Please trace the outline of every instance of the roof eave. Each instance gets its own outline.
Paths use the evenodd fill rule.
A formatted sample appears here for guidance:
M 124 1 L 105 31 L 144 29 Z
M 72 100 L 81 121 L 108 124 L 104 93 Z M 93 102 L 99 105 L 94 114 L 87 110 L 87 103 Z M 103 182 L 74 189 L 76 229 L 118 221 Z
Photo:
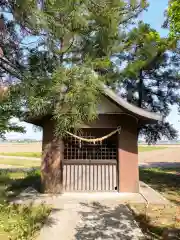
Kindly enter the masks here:
M 150 112 L 141 108 L 138 107 L 132 104 L 131 104 L 125 100 L 121 97 L 120 97 L 116 94 L 110 89 L 107 86 L 103 85 L 103 93 L 117 104 L 122 108 L 129 113 L 133 114 L 134 115 L 143 120 L 143 119 L 148 122 L 148 121 L 153 123 L 155 122 L 162 121 L 163 119 L 161 115 L 156 113 Z

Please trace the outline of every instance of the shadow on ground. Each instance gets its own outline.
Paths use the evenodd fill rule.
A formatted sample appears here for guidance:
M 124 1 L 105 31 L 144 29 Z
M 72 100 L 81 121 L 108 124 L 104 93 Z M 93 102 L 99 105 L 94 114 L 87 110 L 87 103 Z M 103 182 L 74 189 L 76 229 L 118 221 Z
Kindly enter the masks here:
M 140 168 L 148 168 L 146 167 L 151 168 L 161 168 L 165 169 L 172 168 L 172 169 L 179 168 L 180 170 L 180 162 L 146 162 L 148 163 L 144 162 L 146 163 L 141 163 L 140 166 Z
M 169 228 L 165 226 L 161 225 L 161 226 L 157 224 L 152 224 L 150 217 L 149 217 L 144 214 L 139 214 L 137 215 L 134 211 L 134 216 L 137 221 L 139 224 L 142 230 L 146 237 L 144 238 L 148 240 L 156 239 L 173 240 L 179 240 L 180 238 L 180 229 L 178 228 L 173 227 Z
M 180 178 L 179 169 L 177 168 L 170 168 L 166 169 L 162 168 L 153 169 L 149 168 L 148 169 L 142 168 L 144 169 L 140 169 L 140 180 L 148 184 L 153 188 L 156 190 L 161 192 L 165 194 L 170 200 L 176 204 L 180 204 Z
M 20 172 L 12 173 L 9 172 L 4 170 L 0 170 L 0 202 L 8 201 L 17 196 L 24 190 L 29 187 L 31 187 L 35 189 L 38 193 L 40 191 L 40 187 L 41 185 L 39 172 L 33 171 L 29 173 Z M 11 175 L 14 174 L 13 176 Z
M 126 205 L 119 205 L 113 208 L 108 207 L 103 205 L 98 202 L 88 203 L 81 203 L 82 207 L 87 209 L 87 211 L 78 212 L 81 216 L 81 222 L 76 229 L 77 232 L 74 238 L 78 240 L 84 239 L 88 240 L 101 239 L 118 239 L 127 240 L 140 239 L 144 239 L 140 230 L 135 222 L 131 212 Z

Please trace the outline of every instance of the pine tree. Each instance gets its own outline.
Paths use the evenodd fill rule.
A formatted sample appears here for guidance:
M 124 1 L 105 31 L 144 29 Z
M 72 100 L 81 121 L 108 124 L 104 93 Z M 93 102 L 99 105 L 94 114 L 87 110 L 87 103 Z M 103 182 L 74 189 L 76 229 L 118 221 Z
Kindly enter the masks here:
M 147 4 L 145 0 L 133 0 L 129 2 L 121 0 L 103 0 L 99 1 L 89 0 L 84 1 L 78 0 L 55 0 L 51 1 L 21 0 L 14 1 L 10 0 L 3 0 L 3 6 L 5 10 L 10 12 L 16 25 L 16 29 L 28 37 L 37 37 L 37 44 L 29 49 L 23 47 L 23 51 L 25 52 L 24 67 L 20 73 L 18 89 L 20 92 L 22 106 L 33 116 L 38 116 L 45 115 L 51 110 L 53 119 L 55 120 L 55 128 L 59 152 L 63 152 L 63 147 L 59 138 L 65 133 L 65 130 L 76 129 L 78 125 L 85 121 L 90 121 L 97 117 L 96 109 L 99 93 L 99 82 L 107 80 L 110 76 L 114 77 L 113 68 L 113 64 L 111 61 L 111 56 L 120 51 L 123 34 L 125 27 L 133 22 L 141 11 L 146 8 Z M 52 192 L 59 192 L 61 187 L 59 181 L 61 174 L 59 165 L 61 160 L 54 159 L 50 154 L 46 154 L 48 157 L 47 165 L 48 169 L 44 167 L 46 161 L 43 161 L 42 168 L 42 179 L 44 183 L 45 191 Z M 49 152 L 54 149 L 53 142 L 51 146 L 47 146 Z M 21 49 L 21 44 L 18 44 L 18 49 Z M 20 69 L 17 65 L 14 69 Z
M 24 128 L 20 126 L 12 121 L 13 117 L 17 118 L 22 116 L 21 104 L 18 92 L 19 92 L 18 85 L 19 78 L 24 68 L 22 62 L 23 57 L 23 53 L 19 47 L 19 43 L 21 40 L 15 28 L 16 28 L 15 22 L 8 18 L 6 14 L 1 14 L 0 17 L 0 138 L 4 138 L 6 132 L 15 131 L 24 132 Z
M 56 129 L 57 134 L 63 134 L 62 131 L 72 128 L 76 128 L 77 123 L 93 120 L 96 116 L 95 112 L 99 87 L 98 80 L 102 80 L 112 74 L 112 65 L 110 58 L 113 53 L 119 51 L 122 34 L 125 26 L 133 21 L 143 9 L 148 6 L 145 0 L 133 1 L 130 4 L 125 1 L 113 0 L 103 0 L 98 2 L 90 0 L 85 1 L 75 0 L 64 1 L 60 0 L 52 1 L 32 1 L 26 0 L 10 1 L 4 1 L 4 9 L 12 14 L 14 22 L 26 36 L 37 36 L 38 42 L 35 47 L 28 53 L 25 60 L 26 64 L 24 67 L 21 77 L 23 80 L 23 86 L 24 96 L 28 96 L 24 100 L 26 108 L 34 115 L 41 115 L 48 111 L 47 102 L 53 103 L 53 115 L 57 122 Z M 68 100 L 68 112 L 62 114 L 59 110 L 59 105 L 65 105 Z M 63 85 L 66 85 L 66 92 L 59 97 L 59 93 Z M 78 98 L 76 97 L 77 85 L 79 86 Z M 76 112 L 76 117 L 72 117 L 71 112 Z M 51 98 L 58 95 L 58 99 Z M 85 90 L 88 94 L 84 97 Z M 94 70 L 99 74 L 93 74 Z M 102 77 L 101 71 L 105 72 Z
M 119 87 L 126 89 L 124 96 L 132 103 L 140 107 L 154 112 L 158 112 L 163 115 L 164 119 L 169 115 L 171 106 L 174 104 L 179 104 L 179 97 L 178 89 L 180 88 L 178 68 L 177 67 L 177 56 L 175 51 L 176 47 L 176 41 L 171 39 L 161 38 L 159 34 L 147 24 L 140 22 L 138 26 L 133 29 L 127 36 L 126 43 L 129 48 L 118 56 L 120 63 L 126 64 L 117 82 Z M 145 136 L 147 142 L 150 143 L 155 142 L 163 137 L 170 139 L 168 140 L 174 139 L 177 135 L 176 131 L 169 123 L 164 120 L 164 122 L 153 125 L 144 126 L 140 131 L 141 135 Z

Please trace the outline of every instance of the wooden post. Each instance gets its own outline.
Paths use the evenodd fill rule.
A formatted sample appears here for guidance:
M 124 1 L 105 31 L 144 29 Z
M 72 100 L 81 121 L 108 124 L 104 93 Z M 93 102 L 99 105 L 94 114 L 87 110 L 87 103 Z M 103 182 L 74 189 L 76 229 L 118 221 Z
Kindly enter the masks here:
M 64 147 L 63 140 L 59 137 L 60 138 L 55 137 L 54 132 L 54 124 L 53 124 L 49 121 L 48 121 L 43 124 L 43 146 L 42 153 L 43 151 L 42 158 L 41 171 L 42 189 L 44 193 L 53 193 L 55 194 L 62 193 L 63 189 L 63 167 L 62 163 L 63 159 Z
M 130 192 L 134 193 L 139 192 L 139 179 L 138 158 L 138 142 L 137 125 L 136 121 L 131 122 L 133 123 L 129 122 L 128 127 L 126 123 L 123 127 L 122 125 L 121 133 L 118 136 L 118 180 L 119 192 Z

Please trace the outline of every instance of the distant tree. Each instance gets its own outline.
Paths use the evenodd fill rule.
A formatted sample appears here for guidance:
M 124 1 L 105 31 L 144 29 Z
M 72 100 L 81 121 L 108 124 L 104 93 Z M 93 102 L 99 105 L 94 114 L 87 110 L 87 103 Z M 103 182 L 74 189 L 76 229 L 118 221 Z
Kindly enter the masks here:
M 24 69 L 22 62 L 23 62 L 23 53 L 19 45 L 21 40 L 16 30 L 16 26 L 13 20 L 9 19 L 6 15 L 2 14 L 0 16 L 0 138 L 4 138 L 6 132 L 12 131 L 19 132 L 24 132 L 24 128 L 20 126 L 16 123 L 11 121 L 14 117 L 16 118 L 21 117 L 22 112 L 21 109 L 21 105 L 18 86 L 22 70 Z
M 163 115 L 164 119 L 164 123 L 159 123 L 155 125 L 147 125 L 140 129 L 140 133 L 145 137 L 147 142 L 150 143 L 155 142 L 163 137 L 166 137 L 171 140 L 177 137 L 177 132 L 165 119 L 169 114 L 173 104 L 180 104 L 180 98 L 179 91 L 180 87 L 179 74 L 179 70 L 177 66 L 179 62 L 178 55 L 176 51 L 176 40 L 164 38 L 161 38 L 159 34 L 147 24 L 140 22 L 138 26 L 128 33 L 126 41 L 128 48 L 117 56 L 121 67 L 121 64 L 126 65 L 120 73 L 120 76 L 116 83 L 117 88 L 125 89 L 123 96 L 129 101 L 142 108 L 147 109 L 153 112 L 157 112 Z
M 167 11 L 167 18 L 168 16 L 167 22 L 169 26 L 170 30 L 170 35 L 171 37 L 175 37 L 179 38 L 180 36 L 180 0 L 169 0 L 169 5 Z

